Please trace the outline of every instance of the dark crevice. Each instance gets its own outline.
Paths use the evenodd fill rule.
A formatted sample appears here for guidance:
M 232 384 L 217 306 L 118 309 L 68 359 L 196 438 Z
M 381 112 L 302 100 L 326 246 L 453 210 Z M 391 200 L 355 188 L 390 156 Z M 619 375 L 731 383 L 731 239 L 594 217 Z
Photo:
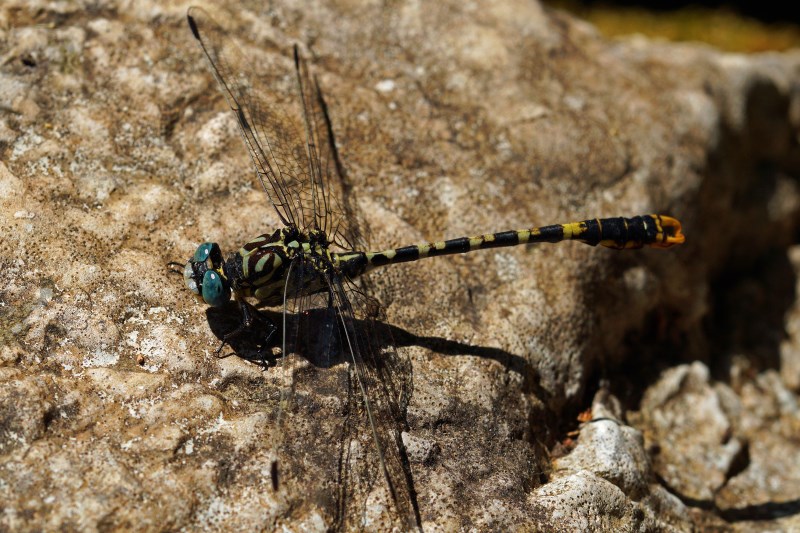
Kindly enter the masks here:
M 692 8 L 703 7 L 709 9 L 718 9 L 731 10 L 745 16 L 750 17 L 768 23 L 777 23 L 798 22 L 797 17 L 792 18 L 793 13 L 790 4 L 776 0 L 770 0 L 758 2 L 747 2 L 741 1 L 737 2 L 714 0 L 685 0 L 676 2 L 671 0 L 651 0 L 646 2 L 642 0 L 581 0 L 573 2 L 579 6 L 636 7 L 651 11 L 666 12 L 673 12 L 683 8 Z
M 790 261 L 789 249 L 800 242 L 800 211 L 797 207 L 797 185 L 800 169 L 797 139 L 788 121 L 789 109 L 787 96 L 767 80 L 755 80 L 746 92 L 746 127 L 721 125 L 721 137 L 716 151 L 708 155 L 702 185 L 695 198 L 696 205 L 679 216 L 689 230 L 683 264 L 698 291 L 690 297 L 706 294 L 706 314 L 698 321 L 688 322 L 681 302 L 668 299 L 642 319 L 640 329 L 627 333 L 617 363 L 598 366 L 588 383 L 583 405 L 589 405 L 602 380 L 607 379 L 614 395 L 620 399 L 626 411 L 638 411 L 645 392 L 658 381 L 666 369 L 699 360 L 711 369 L 711 380 L 730 385 L 734 391 L 766 370 L 780 370 L 780 344 L 786 339 L 785 318 L 797 299 L 795 268 Z M 680 488 L 655 475 L 662 486 L 688 506 L 704 512 L 694 519 L 698 526 L 704 517 L 721 521 L 771 520 L 800 513 L 800 501 L 755 503 L 735 509 L 717 508 L 714 499 L 695 500 L 680 493 Z M 732 460 L 725 477 L 728 481 L 741 475 L 752 464 L 746 435 L 738 434 L 735 420 L 731 436 L 743 442 L 742 449 Z M 651 458 L 658 453 L 660 442 L 647 443 Z M 729 95 L 717 94 L 714 98 L 722 101 Z
M 769 502 L 732 509 L 719 510 L 719 516 L 729 522 L 746 521 L 756 521 L 773 520 L 800 514 L 800 499 L 796 499 L 783 502 Z
M 784 317 L 796 299 L 795 288 L 795 275 L 787 256 L 787 249 L 774 249 L 755 259 L 748 265 L 733 263 L 731 269 L 726 271 L 711 283 L 711 309 L 704 322 L 704 328 L 712 350 L 709 354 L 712 376 L 717 380 L 729 382 L 732 359 L 737 354 L 746 354 L 749 373 L 753 375 L 768 369 L 780 369 L 780 344 L 785 338 Z
M 729 480 L 734 478 L 746 470 L 750 463 L 750 445 L 748 441 L 743 441 L 740 450 L 732 459 L 727 472 L 726 473 L 726 479 Z

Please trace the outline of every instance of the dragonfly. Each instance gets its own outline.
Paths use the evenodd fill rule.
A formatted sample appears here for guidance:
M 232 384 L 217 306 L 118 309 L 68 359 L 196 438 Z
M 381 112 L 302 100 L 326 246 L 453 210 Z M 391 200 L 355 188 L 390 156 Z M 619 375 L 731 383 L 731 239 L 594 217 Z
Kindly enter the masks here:
M 314 403 L 297 397 L 301 382 L 336 395 L 337 386 L 348 386 L 355 408 L 342 410 L 354 421 L 349 427 L 357 434 L 368 434 L 369 451 L 344 443 L 340 451 L 338 489 L 334 489 L 331 529 L 343 528 L 354 491 L 345 487 L 347 465 L 361 459 L 371 463 L 366 470 L 383 479 L 387 505 L 394 524 L 404 530 L 420 529 L 421 520 L 402 434 L 406 429 L 405 412 L 412 388 L 410 361 L 396 353 L 381 304 L 370 293 L 368 272 L 388 265 L 499 247 L 572 240 L 616 249 L 667 248 L 684 242 L 680 221 L 668 216 L 652 214 L 629 217 L 602 218 L 369 251 L 352 201 L 348 198 L 349 185 L 337 150 L 327 104 L 318 83 L 295 45 L 293 54 L 297 93 L 294 103 L 254 85 L 249 61 L 221 26 L 203 8 L 191 7 L 186 15 L 191 32 L 199 43 L 238 126 L 260 182 L 282 225 L 251 239 L 226 257 L 217 243 L 203 242 L 183 267 L 185 286 L 203 303 L 218 308 L 234 300 L 242 316 L 238 327 L 224 335 L 219 351 L 239 335 L 256 332 L 266 346 L 279 335 L 281 365 L 285 378 L 276 417 L 276 449 L 270 468 L 273 490 L 281 489 L 282 464 L 299 451 L 290 449 L 285 435 L 295 427 L 290 419 L 302 403 Z M 345 366 L 347 380 L 328 380 L 326 370 Z M 277 308 L 281 318 L 271 321 L 260 310 L 267 307 Z M 326 437 L 320 436 L 319 442 L 305 442 L 307 447 L 324 449 Z M 316 365 L 302 365 L 302 359 L 317 361 Z

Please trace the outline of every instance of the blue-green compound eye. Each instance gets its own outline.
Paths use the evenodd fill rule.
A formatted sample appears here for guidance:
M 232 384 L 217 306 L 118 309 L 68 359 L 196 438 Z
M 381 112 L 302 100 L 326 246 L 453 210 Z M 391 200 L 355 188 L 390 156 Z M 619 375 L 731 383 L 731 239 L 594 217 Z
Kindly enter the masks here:
M 207 270 L 203 277 L 202 288 L 201 292 L 204 300 L 208 305 L 216 307 L 224 305 L 230 298 L 230 290 L 219 274 L 213 270 Z
M 212 250 L 216 243 L 206 242 L 200 245 L 196 250 L 192 261 L 199 262 L 205 262 L 211 253 Z

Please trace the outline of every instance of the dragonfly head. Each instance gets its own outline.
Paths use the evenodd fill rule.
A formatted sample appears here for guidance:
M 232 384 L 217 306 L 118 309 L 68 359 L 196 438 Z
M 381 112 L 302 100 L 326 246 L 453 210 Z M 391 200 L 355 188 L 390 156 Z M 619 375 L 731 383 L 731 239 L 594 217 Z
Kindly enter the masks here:
M 220 248 L 217 243 L 205 242 L 198 247 L 193 257 L 189 259 L 184 268 L 184 280 L 187 287 L 199 299 L 211 306 L 218 307 L 224 305 L 231 297 L 231 288 L 223 270 L 223 258 Z

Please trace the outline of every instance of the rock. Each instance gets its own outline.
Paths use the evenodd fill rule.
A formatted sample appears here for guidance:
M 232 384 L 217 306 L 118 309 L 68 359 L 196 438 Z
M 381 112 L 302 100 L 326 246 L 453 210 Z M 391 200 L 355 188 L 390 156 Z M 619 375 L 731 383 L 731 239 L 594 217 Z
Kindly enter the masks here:
M 577 443 L 571 453 L 555 461 L 549 482 L 534 491 L 531 501 L 533 506 L 564 530 L 615 530 L 615 524 L 624 523 L 626 528 L 645 530 L 691 529 L 692 524 L 686 515 L 687 509 L 681 501 L 655 482 L 641 433 L 618 419 L 616 399 L 602 389 L 596 396 L 592 406 L 592 419 L 582 427 Z
M 288 1 L 267 10 L 240 6 L 217 13 L 251 60 L 259 83 L 281 102 L 296 102 L 291 46 L 298 42 L 325 94 L 357 214 L 375 248 L 596 217 L 663 212 L 682 219 L 689 242 L 679 249 L 617 253 L 575 244 L 488 251 L 383 269 L 370 277 L 373 293 L 386 305 L 386 325 L 412 367 L 413 392 L 400 427 L 422 526 L 427 530 L 545 530 L 561 528 L 676 530 L 746 524 L 791 529 L 797 514 L 796 254 L 790 248 L 798 225 L 798 53 L 733 56 L 698 45 L 605 40 L 589 25 L 536 3 L 365 5 L 308 6 Z M 229 112 L 186 25 L 184 4 L 105 2 L 90 10 L 69 3 L 37 4 L 9 0 L 0 9 L 0 461 L 1 529 L 386 529 L 397 520 L 357 398 L 359 389 L 343 363 L 324 368 L 300 361 L 293 410 L 277 425 L 286 391 L 279 353 L 269 353 L 264 366 L 235 357 L 215 358 L 221 336 L 239 323 L 235 309 L 205 312 L 166 264 L 185 261 L 202 241 L 218 241 L 226 252 L 281 223 L 258 184 Z M 584 410 L 602 375 L 609 383 L 577 434 L 573 414 Z M 280 454 L 280 487 L 275 491 L 272 460 Z
M 647 390 L 641 406 L 642 420 L 638 421 L 657 448 L 653 450 L 656 473 L 666 482 L 671 491 L 690 501 L 708 505 L 725 482 L 734 462 L 745 452 L 745 443 L 735 434 L 734 427 L 740 408 L 736 395 L 722 385 L 717 385 L 723 390 L 716 390 L 709 382 L 708 368 L 697 362 L 690 365 L 676 367 L 666 372 L 660 383 Z

